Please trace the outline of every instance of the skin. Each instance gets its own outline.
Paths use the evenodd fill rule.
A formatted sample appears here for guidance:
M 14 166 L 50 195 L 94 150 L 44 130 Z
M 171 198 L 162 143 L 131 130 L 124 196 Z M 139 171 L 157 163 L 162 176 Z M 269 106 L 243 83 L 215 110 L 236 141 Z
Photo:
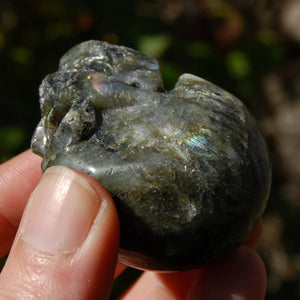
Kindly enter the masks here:
M 91 186 L 99 199 L 101 207 L 95 217 L 95 221 L 82 241 L 72 251 L 66 252 L 55 251 L 50 254 L 33 247 L 22 235 L 28 218 L 35 220 L 33 205 L 26 205 L 31 194 L 42 178 L 42 173 L 40 167 L 41 159 L 29 150 L 0 165 L 0 229 L 1 257 L 10 252 L 8 259 L 0 275 L 0 299 L 108 299 L 113 279 L 119 275 L 126 267 L 117 263 L 117 257 L 119 242 L 119 226 L 118 217 L 113 201 L 107 191 L 95 180 L 84 174 L 75 173 Z M 257 300 L 264 299 L 266 287 L 266 274 L 264 264 L 255 249 L 258 244 L 262 231 L 262 222 L 260 221 L 252 235 L 247 242 L 224 259 L 204 268 L 183 272 L 164 273 L 144 272 L 140 277 L 125 293 L 120 299 L 155 299 L 159 300 L 178 299 L 232 299 Z M 46 193 L 42 194 L 37 193 L 31 197 L 33 202 L 39 204 L 39 197 L 48 197 Z M 60 168 L 56 167 L 53 177 Z M 44 181 L 47 185 L 48 176 Z

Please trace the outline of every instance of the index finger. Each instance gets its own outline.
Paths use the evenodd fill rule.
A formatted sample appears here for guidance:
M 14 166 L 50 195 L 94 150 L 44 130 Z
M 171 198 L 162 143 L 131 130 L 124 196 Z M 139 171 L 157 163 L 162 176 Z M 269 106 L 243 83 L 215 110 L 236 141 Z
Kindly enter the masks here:
M 28 150 L 0 165 L 0 242 L 1 246 L 0 251 L 0 257 L 8 253 L 21 219 L 25 206 L 30 195 L 42 176 L 41 165 L 41 158 L 34 154 L 29 150 Z

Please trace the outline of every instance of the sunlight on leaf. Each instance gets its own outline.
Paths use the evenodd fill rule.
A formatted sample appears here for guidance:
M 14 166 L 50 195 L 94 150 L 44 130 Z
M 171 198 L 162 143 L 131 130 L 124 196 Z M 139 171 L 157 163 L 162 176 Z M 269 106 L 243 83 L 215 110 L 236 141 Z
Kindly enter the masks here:
M 228 55 L 227 60 L 227 65 L 229 73 L 235 78 L 242 78 L 246 77 L 251 74 L 252 68 L 249 59 L 246 54 L 240 51 L 233 51 Z
M 171 38 L 167 35 L 144 35 L 146 36 L 141 36 L 138 42 L 138 50 L 146 54 L 157 58 L 158 57 L 162 56 L 162 55 L 166 50 L 169 46 L 171 42 Z

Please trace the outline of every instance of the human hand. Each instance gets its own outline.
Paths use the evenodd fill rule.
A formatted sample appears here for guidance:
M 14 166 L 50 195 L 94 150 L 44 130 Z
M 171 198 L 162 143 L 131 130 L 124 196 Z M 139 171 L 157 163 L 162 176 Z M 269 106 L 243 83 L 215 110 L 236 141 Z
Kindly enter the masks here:
M 119 243 L 119 229 L 118 216 L 112 199 L 107 191 L 95 180 L 84 174 L 78 173 L 64 167 L 53 167 L 48 169 L 43 176 L 40 169 L 41 158 L 27 151 L 0 166 L 0 258 L 10 251 L 9 256 L 0 276 L 0 299 L 108 299 L 113 280 L 125 267 L 116 263 Z M 144 272 L 141 276 L 122 297 L 123 300 L 134 299 L 178 300 L 183 299 L 234 299 L 257 300 L 264 299 L 266 284 L 266 276 L 263 262 L 253 249 L 257 246 L 261 232 L 261 221 L 252 237 L 242 246 L 224 259 L 214 264 L 200 269 L 184 272 L 164 273 Z

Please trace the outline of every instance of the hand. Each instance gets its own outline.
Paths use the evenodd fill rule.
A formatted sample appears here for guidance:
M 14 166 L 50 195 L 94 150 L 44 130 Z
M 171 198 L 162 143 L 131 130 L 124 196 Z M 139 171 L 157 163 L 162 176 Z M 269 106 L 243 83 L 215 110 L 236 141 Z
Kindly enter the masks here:
M 0 276 L 0 299 L 108 299 L 113 279 L 126 267 L 116 263 L 119 241 L 119 229 L 118 216 L 112 199 L 109 194 L 98 182 L 86 175 L 63 167 L 53 167 L 48 169 L 43 176 L 40 169 L 41 158 L 27 151 L 0 166 L 0 257 L 11 251 Z M 245 245 L 240 247 L 223 260 L 204 268 L 185 272 L 164 273 L 144 272 L 141 276 L 123 296 L 122 299 L 154 299 L 158 300 L 197 299 L 253 299 L 257 300 L 264 299 L 266 284 L 266 276 L 263 262 L 253 249 L 257 246 L 261 232 L 261 222 Z

